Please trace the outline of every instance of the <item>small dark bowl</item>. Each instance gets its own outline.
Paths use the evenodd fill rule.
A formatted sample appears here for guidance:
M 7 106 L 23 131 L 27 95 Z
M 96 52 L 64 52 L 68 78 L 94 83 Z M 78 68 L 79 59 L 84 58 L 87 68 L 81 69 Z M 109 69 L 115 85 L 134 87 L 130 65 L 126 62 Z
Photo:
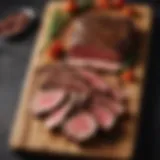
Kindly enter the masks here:
M 18 13 L 25 13 L 26 16 L 27 14 L 28 20 L 29 18 L 27 25 L 23 28 L 25 29 L 23 29 L 18 32 L 12 34 L 4 35 L 2 35 L 1 33 L 0 38 L 1 41 L 10 40 L 16 39 L 22 37 L 27 34 L 29 34 L 29 31 L 36 27 L 38 23 L 37 24 L 38 20 L 38 17 L 35 10 L 33 8 L 29 7 L 21 7 L 23 8 L 16 9 L 10 12 L 4 16 L 4 18 L 10 15 Z M 2 19 L 3 21 L 3 18 Z

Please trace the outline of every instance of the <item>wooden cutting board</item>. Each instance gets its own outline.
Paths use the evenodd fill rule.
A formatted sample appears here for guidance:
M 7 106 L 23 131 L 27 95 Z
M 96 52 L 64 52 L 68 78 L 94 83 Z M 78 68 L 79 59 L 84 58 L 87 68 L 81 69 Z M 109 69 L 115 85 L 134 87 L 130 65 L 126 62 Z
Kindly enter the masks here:
M 129 109 L 133 116 L 124 126 L 126 131 L 124 137 L 120 140 L 113 144 L 109 144 L 105 143 L 102 145 L 98 146 L 82 147 L 78 145 L 67 140 L 63 135 L 59 135 L 49 132 L 45 127 L 41 121 L 34 118 L 28 109 L 31 95 L 35 86 L 33 82 L 35 78 L 35 71 L 37 67 L 40 64 L 44 63 L 44 57 L 40 52 L 45 43 L 46 39 L 46 32 L 51 19 L 51 15 L 55 10 L 55 8 L 63 6 L 63 2 L 50 2 L 47 6 L 45 10 L 40 31 L 34 51 L 32 56 L 23 90 L 20 97 L 20 103 L 15 117 L 11 135 L 9 140 L 9 144 L 12 149 L 17 151 L 20 150 L 42 153 L 54 153 L 65 154 L 74 156 L 95 157 L 106 157 L 115 159 L 117 158 L 124 159 L 128 159 L 132 156 L 135 145 L 136 136 L 138 123 L 139 119 L 139 114 L 141 101 L 141 97 L 143 89 L 143 78 L 145 74 L 145 70 L 147 63 L 148 47 L 149 37 L 151 29 L 152 16 L 152 12 L 149 6 L 143 5 L 132 4 L 140 15 L 139 17 L 134 20 L 138 28 L 142 32 L 144 36 L 142 45 L 140 51 L 143 57 L 141 63 L 137 66 L 135 70 L 138 75 L 139 73 L 140 81 L 133 84 L 126 84 L 126 86 L 130 88 L 130 95 Z

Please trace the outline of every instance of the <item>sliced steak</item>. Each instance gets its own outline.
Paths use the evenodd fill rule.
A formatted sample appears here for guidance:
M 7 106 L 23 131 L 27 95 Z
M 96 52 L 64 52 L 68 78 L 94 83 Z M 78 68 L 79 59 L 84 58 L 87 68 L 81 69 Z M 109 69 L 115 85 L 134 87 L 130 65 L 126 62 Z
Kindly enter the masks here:
M 108 61 L 93 59 L 78 58 L 74 57 L 70 57 L 64 62 L 67 63 L 69 65 L 77 67 L 82 67 L 91 68 L 102 71 L 116 72 L 121 68 L 122 64 L 118 62 L 111 62 L 107 60 Z
M 92 107 L 91 105 L 91 112 L 94 116 L 94 117 L 101 128 L 101 129 L 108 130 L 112 129 L 113 125 L 114 126 L 116 118 L 112 112 L 106 107 L 97 105 L 93 105 Z
M 71 94 L 71 95 L 68 101 L 50 115 L 48 119 L 47 117 L 46 123 L 45 123 L 48 128 L 50 129 L 54 129 L 61 125 L 64 121 L 68 115 L 71 110 L 73 109 L 77 102 L 77 95 L 75 94 Z
M 68 83 L 68 81 L 70 81 L 72 77 L 72 73 L 69 68 L 65 65 L 60 63 L 53 65 L 46 65 L 42 67 L 39 68 L 37 72 L 37 78 L 36 76 L 37 81 L 40 81 L 39 84 L 41 88 L 45 89 L 52 88 L 59 85 L 64 83 Z
M 116 116 L 121 116 L 124 112 L 125 111 L 124 107 L 120 102 L 116 102 L 116 101 L 110 99 L 109 101 L 108 99 L 108 106 L 107 106 L 110 111 Z
M 82 78 L 88 82 L 88 84 L 92 86 L 92 88 L 96 89 L 100 91 L 107 91 L 109 88 L 105 81 L 97 74 L 93 72 L 83 69 L 79 69 L 78 72 L 78 73 L 80 76 Z
M 111 88 L 113 89 L 109 91 L 111 92 L 109 93 L 111 97 L 115 100 L 120 101 L 122 101 L 128 97 L 128 93 L 125 93 L 127 92 L 123 89 L 125 88 L 121 89 L 123 88 Z
M 69 57 L 78 58 L 82 58 L 88 60 L 90 59 L 95 60 L 101 60 L 105 62 L 106 61 L 119 61 L 121 60 L 120 53 L 119 55 L 116 51 L 102 48 L 92 45 L 83 45 L 79 46 L 76 46 L 71 49 L 69 53 Z
M 65 99 L 67 95 L 67 93 L 63 90 L 52 90 L 48 91 L 40 91 L 34 95 L 33 100 L 31 104 L 31 108 L 34 114 L 39 115 L 47 113 L 57 108 Z
M 55 74 L 52 70 L 52 73 L 43 73 L 41 77 L 41 84 L 42 88 L 60 88 L 71 92 L 75 92 L 80 93 L 89 92 L 90 88 L 88 87 L 87 83 L 86 83 L 80 79 L 79 78 L 76 74 L 74 69 L 70 69 L 72 70 L 66 70 L 66 71 L 64 70 L 60 71 L 57 73 Z
M 90 87 L 83 81 L 80 79 L 76 78 L 74 79 L 72 80 L 74 81 L 70 81 L 69 84 L 64 86 L 64 88 L 65 88 L 70 91 L 72 92 L 76 92 L 80 94 L 87 93 L 90 91 Z
M 99 95 L 101 94 L 94 96 L 93 98 L 92 105 L 102 106 L 109 109 L 114 115 L 116 117 L 122 115 L 124 112 L 124 108 L 121 101 L 118 101 L 104 95 Z
M 36 71 L 37 75 L 40 76 L 46 74 L 47 75 L 48 74 L 53 76 L 60 75 L 58 74 L 64 72 L 69 71 L 69 69 L 64 63 L 58 62 L 54 64 L 46 64 L 42 66 L 38 67 L 38 69 Z
M 74 116 L 67 121 L 64 126 L 64 133 L 70 138 L 75 141 L 79 142 L 83 142 L 89 139 L 94 136 L 97 130 L 97 125 L 94 119 L 90 114 L 86 112 L 81 112 L 83 113 L 80 113 Z
M 68 73 L 66 73 L 59 77 L 57 76 L 54 80 L 49 78 L 48 81 L 44 82 L 44 84 L 47 84 L 45 85 L 49 84 L 48 82 L 49 80 L 50 82 L 50 86 L 51 86 L 55 88 L 59 88 L 64 89 L 70 92 L 75 92 L 80 93 L 89 92 L 90 89 L 85 82 L 79 79 L 74 77 L 75 76 Z
M 86 104 L 87 106 L 86 102 L 87 104 L 89 97 L 90 99 L 90 92 L 86 92 L 82 93 L 79 93 L 78 95 L 77 106 L 79 106 L 79 108 L 85 107 Z

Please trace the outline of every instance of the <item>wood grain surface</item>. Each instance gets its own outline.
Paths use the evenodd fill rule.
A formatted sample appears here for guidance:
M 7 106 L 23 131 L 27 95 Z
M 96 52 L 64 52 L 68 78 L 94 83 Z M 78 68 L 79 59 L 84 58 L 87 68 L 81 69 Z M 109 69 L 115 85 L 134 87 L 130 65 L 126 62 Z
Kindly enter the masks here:
M 49 153 L 57 153 L 70 155 L 75 156 L 89 156 L 96 157 L 128 159 L 132 156 L 135 145 L 136 136 L 139 119 L 139 114 L 141 102 L 141 98 L 143 94 L 143 85 L 145 72 L 147 64 L 148 52 L 149 36 L 151 31 L 152 17 L 152 12 L 149 6 L 145 5 L 140 5 L 132 4 L 141 16 L 133 21 L 144 36 L 140 51 L 142 54 L 142 58 L 140 64 L 136 67 L 135 71 L 140 80 L 137 82 L 132 84 L 126 84 L 126 87 L 129 88 L 130 94 L 129 104 L 128 111 L 133 115 L 131 119 L 124 123 L 125 133 L 122 139 L 115 143 L 111 144 L 104 143 L 100 145 L 93 145 L 89 147 L 82 147 L 76 144 L 69 141 L 62 135 L 49 132 L 42 122 L 34 117 L 30 112 L 29 108 L 29 104 L 33 90 L 35 89 L 35 84 L 33 83 L 35 78 L 35 70 L 39 64 L 44 64 L 44 60 L 46 60 L 40 52 L 46 40 L 46 31 L 50 22 L 51 17 L 50 15 L 54 12 L 55 8 L 59 7 L 63 7 L 63 2 L 50 2 L 45 9 L 39 34 L 36 42 L 35 49 L 33 53 L 24 85 L 23 90 L 21 94 L 19 107 L 16 113 L 11 134 L 9 140 L 9 144 L 12 150 L 21 150 L 34 152 Z

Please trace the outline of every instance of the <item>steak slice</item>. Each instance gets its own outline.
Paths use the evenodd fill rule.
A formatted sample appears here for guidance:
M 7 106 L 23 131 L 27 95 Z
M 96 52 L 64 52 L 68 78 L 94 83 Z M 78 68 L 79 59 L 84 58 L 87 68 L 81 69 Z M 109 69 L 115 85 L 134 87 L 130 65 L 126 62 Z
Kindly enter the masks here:
M 124 108 L 121 101 L 118 101 L 111 98 L 107 97 L 104 95 L 97 95 L 93 97 L 92 105 L 102 106 L 110 110 L 115 117 L 122 115 L 124 112 Z
M 106 61 L 112 61 L 110 62 L 116 61 L 116 62 L 121 60 L 121 58 L 120 54 L 115 51 L 110 49 L 102 48 L 92 45 L 79 45 L 81 46 L 76 46 L 72 48 L 71 49 L 68 56 L 70 57 L 77 58 L 82 58 L 87 60 L 91 59 L 96 60 L 101 60 L 105 62 Z
M 128 97 L 128 93 L 126 93 L 126 91 L 124 89 L 120 88 L 113 88 L 111 91 L 110 89 L 110 93 L 109 93 L 111 97 L 115 100 L 120 101 L 122 101 Z
M 121 68 L 122 64 L 118 62 L 111 62 L 107 60 L 108 61 L 93 59 L 78 58 L 74 57 L 70 57 L 64 62 L 71 66 L 80 67 L 92 68 L 94 69 L 103 71 L 116 72 Z
M 79 108 L 83 108 L 86 104 L 86 102 L 88 102 L 89 97 L 90 99 L 90 92 L 85 92 L 83 93 L 78 93 L 77 105 Z
M 92 107 L 91 105 L 91 112 L 99 125 L 101 128 L 101 129 L 108 130 L 112 129 L 113 125 L 114 126 L 116 119 L 116 118 L 110 110 L 106 107 L 97 105 L 93 105 Z
M 44 81 L 43 82 L 43 86 L 45 86 L 49 85 L 48 87 L 58 88 L 69 91 L 70 92 L 75 92 L 80 93 L 89 92 L 90 89 L 85 82 L 75 77 L 74 74 L 66 73 L 62 74 L 61 76 L 56 75 L 58 76 L 56 78 L 50 77 Z
M 116 116 L 121 116 L 124 112 L 124 107 L 120 102 L 116 102 L 113 100 L 108 100 L 108 109 Z
M 58 86 L 58 85 L 70 82 L 72 79 L 72 73 L 69 68 L 65 65 L 61 63 L 58 63 L 54 65 L 46 65 L 42 67 L 39 68 L 37 72 L 37 78 L 39 82 L 40 87 L 44 89 L 53 88 Z
M 65 99 L 67 95 L 67 94 L 64 90 L 60 90 L 56 89 L 57 90 L 44 91 L 40 91 L 35 94 L 33 98 L 33 101 L 31 103 L 31 108 L 33 112 L 35 115 L 39 115 L 47 113 L 57 108 Z
M 65 88 L 69 91 L 79 93 L 79 94 L 88 93 L 90 91 L 90 87 L 83 81 L 80 79 L 77 78 L 79 77 L 76 78 L 71 81 L 66 85 L 63 87 Z
M 48 127 L 46 128 L 53 129 L 54 129 L 61 125 L 64 121 L 68 115 L 69 113 L 74 107 L 77 102 L 77 95 L 75 94 L 71 94 L 70 99 L 64 104 L 50 115 L 49 118 L 47 118 L 45 125 Z
M 78 142 L 83 142 L 89 139 L 94 136 L 97 130 L 97 125 L 94 119 L 91 114 L 90 114 L 86 112 L 81 112 L 83 113 L 80 113 L 74 116 L 67 121 L 64 126 L 64 132 L 67 136 L 73 140 L 77 141 Z
M 83 69 L 79 69 L 78 72 L 79 76 L 81 76 L 81 78 L 87 81 L 92 87 L 93 88 L 100 91 L 107 91 L 109 88 L 105 81 L 98 75 L 96 73 Z
M 41 82 L 40 86 L 43 88 L 47 89 L 54 88 L 58 88 L 66 90 L 71 92 L 75 92 L 80 93 L 89 92 L 90 89 L 86 83 L 80 79 L 79 78 L 76 74 L 75 68 L 71 67 L 66 68 L 63 70 L 61 69 L 61 65 L 59 70 L 59 68 L 46 68 L 49 70 L 49 74 L 48 72 L 42 72 L 40 78 L 41 78 Z M 45 68 L 42 70 L 46 70 Z

